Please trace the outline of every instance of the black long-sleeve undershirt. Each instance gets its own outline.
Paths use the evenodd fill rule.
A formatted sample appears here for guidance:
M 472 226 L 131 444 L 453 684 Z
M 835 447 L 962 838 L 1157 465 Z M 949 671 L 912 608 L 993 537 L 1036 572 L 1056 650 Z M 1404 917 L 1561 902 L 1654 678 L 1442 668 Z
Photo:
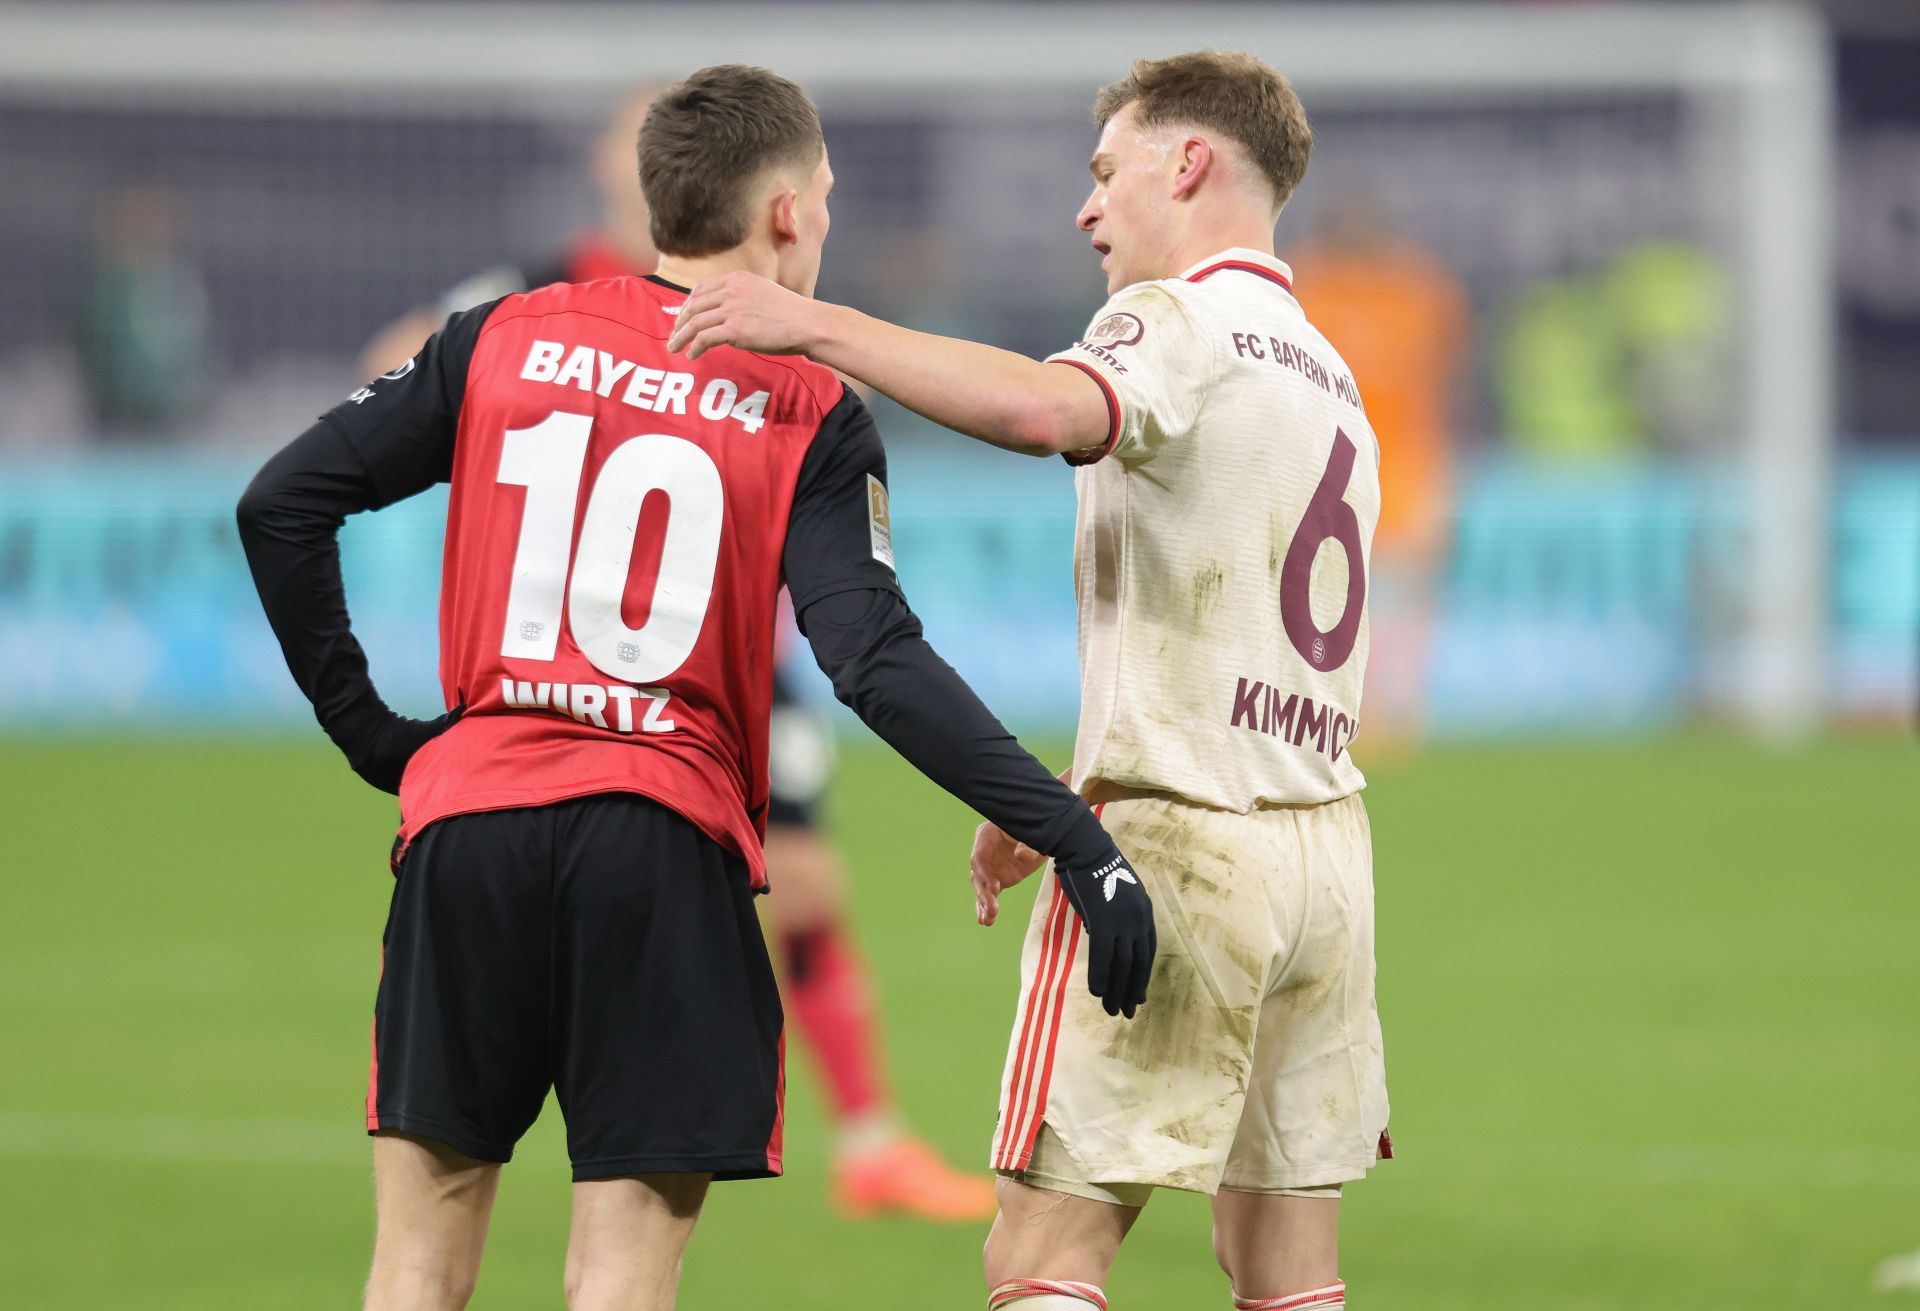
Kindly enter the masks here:
M 859 588 L 829 594 L 797 613 L 800 626 L 838 698 L 915 768 L 1013 836 L 1042 852 L 1094 863 L 1108 839 L 1081 801 L 1026 751 L 925 639 L 921 623 L 895 590 Z M 391 503 L 358 452 L 332 424 L 322 421 L 269 460 L 240 501 L 238 516 L 242 541 L 263 605 L 297 683 L 312 703 L 321 726 L 351 760 L 392 713 L 371 684 L 365 653 L 353 634 L 342 584 L 337 535 L 347 516 Z
M 950 665 L 924 639 L 922 625 L 900 596 L 887 590 L 844 592 L 816 603 L 797 617 L 819 665 L 832 681 L 836 696 L 916 769 L 1014 837 L 1037 850 L 1084 868 L 1092 868 L 1112 842 L 1085 804 L 1022 747 Z
M 954 670 L 934 652 L 887 566 L 874 560 L 867 481 L 885 485 L 885 452 L 864 409 L 850 391 L 828 416 L 800 474 L 787 541 L 786 570 L 801 628 L 840 699 L 911 764 L 966 804 L 1033 848 L 1092 868 L 1112 846 L 1090 809 L 1018 744 Z M 297 683 L 313 704 L 320 724 L 363 776 L 382 772 L 373 756 L 392 754 L 429 725 L 395 716 L 376 692 L 351 624 L 341 576 L 337 535 L 347 515 L 389 505 L 450 476 L 454 421 L 465 378 L 465 357 L 447 359 L 464 339 L 468 352 L 479 325 L 458 317 L 423 353 L 412 375 L 375 384 L 368 409 L 340 407 L 269 460 L 241 499 L 237 514 L 241 539 L 266 613 Z
M 248 487 L 236 508 L 239 533 L 262 604 L 295 680 L 312 705 L 318 723 L 361 776 L 384 790 L 396 791 L 407 756 L 442 725 L 397 716 L 378 695 L 369 675 L 365 652 L 352 632 L 341 575 L 337 535 L 347 515 L 387 505 L 396 497 L 380 495 L 365 462 L 337 429 L 323 420 L 270 459 Z

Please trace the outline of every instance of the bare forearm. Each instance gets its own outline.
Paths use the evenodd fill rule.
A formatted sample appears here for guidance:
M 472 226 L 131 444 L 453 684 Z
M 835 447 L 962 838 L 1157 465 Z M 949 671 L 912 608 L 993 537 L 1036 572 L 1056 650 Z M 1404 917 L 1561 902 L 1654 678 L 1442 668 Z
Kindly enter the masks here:
M 847 307 L 820 303 L 805 352 L 813 358 L 867 384 L 936 423 L 1011 451 L 1040 456 L 1101 445 L 1107 438 L 1107 411 L 1096 386 L 1077 370 L 1041 363 L 1022 355 L 977 343 L 919 332 L 871 317 Z
M 668 348 L 698 359 L 704 351 L 722 345 L 766 353 L 802 353 L 884 393 L 933 421 L 1006 449 L 1039 456 L 1105 447 L 1117 416 L 1101 384 L 1078 369 L 1047 364 L 981 344 L 912 331 L 839 306 L 817 302 L 741 269 L 703 281 L 688 294 L 670 338 Z

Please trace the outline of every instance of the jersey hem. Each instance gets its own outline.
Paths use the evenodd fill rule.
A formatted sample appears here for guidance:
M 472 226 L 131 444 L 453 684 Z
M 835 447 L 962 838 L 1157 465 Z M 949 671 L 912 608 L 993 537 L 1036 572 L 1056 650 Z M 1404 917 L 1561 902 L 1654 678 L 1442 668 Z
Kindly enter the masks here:
M 668 788 L 644 785 L 628 777 L 593 780 L 549 789 L 498 791 L 473 794 L 460 801 L 430 808 L 421 818 L 404 817 L 401 833 L 406 848 L 432 823 L 459 815 L 513 809 L 528 809 L 587 796 L 606 794 L 630 794 L 642 796 L 673 811 L 719 845 L 741 858 L 748 865 L 751 887 L 757 891 L 764 889 L 767 883 L 763 855 L 758 839 L 745 850 L 738 836 L 704 822 L 685 803 L 683 796 Z
M 1107 795 L 1100 799 L 1118 801 L 1128 799 L 1163 798 L 1180 803 L 1241 815 L 1272 809 L 1313 809 L 1359 796 L 1367 788 L 1364 775 L 1352 789 L 1337 791 L 1335 795 L 1311 799 L 1281 799 L 1262 795 L 1245 802 L 1209 798 L 1200 794 L 1200 790 L 1182 787 L 1178 783 L 1152 783 L 1137 779 L 1128 780 L 1102 771 L 1096 762 L 1086 766 L 1084 778 L 1079 777 L 1080 768 L 1076 762 L 1076 788 L 1085 799 L 1098 782 L 1127 795 Z M 1219 798 L 1222 794 L 1212 793 L 1211 798 Z

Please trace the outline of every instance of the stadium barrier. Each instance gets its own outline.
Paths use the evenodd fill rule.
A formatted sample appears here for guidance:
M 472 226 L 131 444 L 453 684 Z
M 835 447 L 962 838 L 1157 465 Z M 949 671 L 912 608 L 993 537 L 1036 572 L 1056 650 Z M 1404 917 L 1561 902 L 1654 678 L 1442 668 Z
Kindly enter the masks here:
M 1725 479 L 1674 463 L 1628 462 L 1594 468 L 1485 459 L 1463 471 L 1449 563 L 1435 594 L 1427 673 L 1433 729 L 1452 734 L 1583 733 L 1652 727 L 1694 716 L 1717 701 L 1714 684 L 1740 665 L 1743 626 L 1731 611 L 1742 555 L 1753 548 Z M 298 727 L 309 722 L 253 595 L 233 527 L 232 509 L 259 457 L 225 452 L 111 453 L 44 461 L 10 458 L 0 488 L 0 723 L 6 731 Z M 895 540 L 904 585 L 936 645 L 1013 725 L 1033 732 L 1070 729 L 1076 713 L 1071 474 L 1057 462 L 1023 462 L 974 447 L 901 442 L 893 454 Z M 1827 715 L 1907 715 L 1915 704 L 1920 627 L 1920 457 L 1843 457 L 1834 486 Z M 395 706 L 425 714 L 437 706 L 436 620 L 443 490 L 350 523 L 343 538 L 347 591 L 378 682 Z M 811 668 L 798 643 L 792 663 Z

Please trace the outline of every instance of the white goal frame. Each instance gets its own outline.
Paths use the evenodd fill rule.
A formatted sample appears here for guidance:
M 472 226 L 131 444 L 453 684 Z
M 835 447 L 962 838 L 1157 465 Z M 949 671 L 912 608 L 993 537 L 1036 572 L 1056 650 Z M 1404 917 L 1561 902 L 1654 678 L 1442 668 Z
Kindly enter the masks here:
M 1818 16 L 1790 3 L 1511 7 L 1496 5 L 1180 5 L 1163 8 L 1048 4 L 874 5 L 432 5 L 352 8 L 208 3 L 11 4 L 0 10 L 0 92 L 45 88 L 110 101 L 119 93 L 282 103 L 320 95 L 334 112 L 428 102 L 450 106 L 620 88 L 716 62 L 764 63 L 805 83 L 828 105 L 877 96 L 891 102 L 1093 88 L 1118 76 L 1134 58 L 1210 46 L 1251 50 L 1289 73 L 1305 97 L 1480 98 L 1488 93 L 1663 90 L 1701 101 L 1731 145 L 1727 185 L 1738 188 L 1737 282 L 1742 288 L 1740 414 L 1747 458 L 1752 568 L 1741 666 L 1717 696 L 1765 736 L 1790 739 L 1814 730 L 1825 718 L 1829 511 L 1835 338 L 1832 271 L 1833 101 L 1829 40 Z

